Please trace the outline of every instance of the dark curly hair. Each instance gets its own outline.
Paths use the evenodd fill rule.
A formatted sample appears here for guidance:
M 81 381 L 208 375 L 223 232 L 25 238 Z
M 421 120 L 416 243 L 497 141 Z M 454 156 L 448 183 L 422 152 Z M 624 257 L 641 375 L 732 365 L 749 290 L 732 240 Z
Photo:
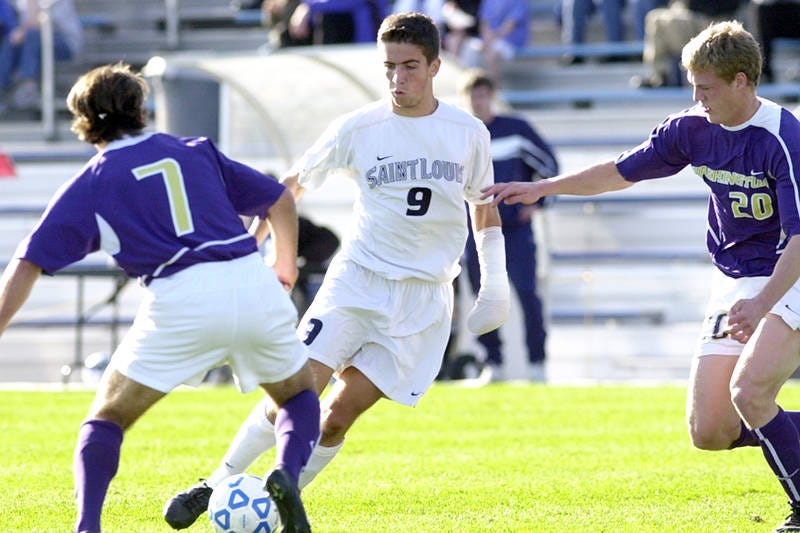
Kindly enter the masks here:
M 73 117 L 71 129 L 81 140 L 93 144 L 117 140 L 128 134 L 139 134 L 146 125 L 146 111 L 145 104 L 149 89 L 148 84 L 140 74 L 134 72 L 131 66 L 120 62 L 95 68 L 82 75 L 72 87 L 67 98 L 67 106 Z

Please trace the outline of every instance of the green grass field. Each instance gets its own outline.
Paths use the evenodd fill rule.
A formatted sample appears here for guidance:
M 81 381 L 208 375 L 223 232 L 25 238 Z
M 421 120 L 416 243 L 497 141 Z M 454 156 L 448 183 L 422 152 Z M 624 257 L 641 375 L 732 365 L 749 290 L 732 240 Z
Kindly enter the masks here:
M 690 447 L 684 424 L 684 388 L 680 386 L 546 386 L 501 384 L 472 390 L 438 382 L 415 410 L 384 401 L 360 419 L 334 462 L 303 493 L 315 532 L 464 532 L 473 531 L 542 532 L 590 531 L 595 532 L 767 532 L 789 513 L 785 497 L 757 448 L 720 452 L 701 452 Z M 105 533 L 140 533 L 172 531 L 160 517 L 164 500 L 214 470 L 234 432 L 261 393 L 242 396 L 230 387 L 179 390 L 162 401 L 125 436 L 119 473 L 112 483 L 103 517 Z M 0 391 L 0 488 L 0 531 L 9 532 L 70 533 L 73 521 L 71 458 L 76 432 L 91 400 L 91 392 Z M 800 406 L 800 387 L 792 384 L 783 391 L 780 402 L 788 408 Z M 259 476 L 269 469 L 273 455 L 267 453 L 251 471 Z M 203 517 L 187 532 L 211 532 Z

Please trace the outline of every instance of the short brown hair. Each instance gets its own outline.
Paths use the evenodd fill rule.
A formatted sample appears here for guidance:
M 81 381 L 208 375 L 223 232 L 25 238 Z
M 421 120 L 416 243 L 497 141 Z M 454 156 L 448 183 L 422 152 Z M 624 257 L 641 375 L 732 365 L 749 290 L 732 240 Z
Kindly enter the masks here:
M 690 72 L 695 71 L 710 70 L 722 79 L 728 82 L 732 81 L 738 72 L 744 73 L 750 83 L 754 86 L 758 86 L 762 70 L 762 55 L 758 42 L 743 26 L 740 21 L 724 21 L 712 24 L 692 39 L 684 46 L 681 57 L 682 65 Z
M 72 87 L 67 98 L 67 106 L 73 117 L 71 129 L 81 140 L 93 144 L 100 142 L 109 142 L 121 138 L 127 134 L 135 134 L 141 132 L 145 126 L 146 109 L 145 104 L 149 89 L 148 84 L 140 74 L 134 72 L 129 64 L 117 63 L 95 68 L 82 75 Z
M 378 31 L 378 42 L 385 43 L 408 43 L 419 47 L 429 64 L 439 57 L 441 37 L 437 26 L 429 16 L 421 13 L 410 12 L 392 14 L 384 19 Z
M 475 68 L 465 72 L 461 79 L 459 86 L 459 92 L 464 95 L 468 94 L 471 90 L 481 87 L 485 87 L 491 92 L 495 92 L 496 88 L 496 84 L 483 69 Z

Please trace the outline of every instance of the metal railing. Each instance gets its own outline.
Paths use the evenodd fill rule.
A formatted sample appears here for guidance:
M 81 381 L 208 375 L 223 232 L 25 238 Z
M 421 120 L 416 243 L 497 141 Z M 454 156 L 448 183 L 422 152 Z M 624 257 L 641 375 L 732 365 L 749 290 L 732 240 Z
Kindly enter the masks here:
M 57 134 L 55 92 L 56 77 L 55 72 L 54 34 L 55 30 L 52 18 L 52 6 L 60 0 L 39 0 L 39 19 L 41 35 L 41 122 L 43 135 L 48 140 L 56 140 Z M 177 49 L 180 43 L 179 29 L 180 25 L 179 0 L 164 0 L 165 8 L 165 32 L 166 46 L 170 49 Z

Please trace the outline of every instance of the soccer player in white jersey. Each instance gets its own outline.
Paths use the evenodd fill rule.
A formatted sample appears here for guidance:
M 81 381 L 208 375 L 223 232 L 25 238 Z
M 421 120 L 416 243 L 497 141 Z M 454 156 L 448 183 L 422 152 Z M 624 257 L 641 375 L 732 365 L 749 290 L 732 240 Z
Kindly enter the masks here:
M 459 260 L 468 234 L 465 201 L 469 202 L 480 259 L 482 286 L 467 323 L 476 334 L 497 328 L 508 318 L 510 295 L 505 266 L 504 242 L 497 208 L 479 192 L 493 183 L 489 133 L 483 124 L 465 111 L 436 99 L 432 83 L 440 67 L 438 29 L 429 17 L 417 13 L 393 14 L 384 20 L 377 35 L 390 97 L 368 105 L 338 119 L 299 160 L 284 183 L 299 197 L 305 189 L 315 189 L 333 172 L 345 172 L 358 187 L 351 232 L 329 268 L 321 288 L 298 326 L 298 333 L 308 346 L 319 394 L 335 373 L 337 379 L 323 401 L 321 439 L 300 479 L 302 489 L 333 459 L 344 443 L 346 433 L 358 417 L 383 397 L 410 406 L 415 406 L 436 378 L 450 334 L 454 301 L 452 282 L 459 272 Z M 166 502 L 165 519 L 189 516 L 189 507 L 206 504 L 210 488 L 227 475 L 243 471 L 276 441 L 273 435 L 274 406 L 261 401 L 241 427 L 219 467 L 208 480 Z
M 714 267 L 706 319 L 693 363 L 687 398 L 687 420 L 692 443 L 700 449 L 718 450 L 744 446 L 761 446 L 765 457 L 786 491 L 792 511 L 785 523 L 774 531 L 800 531 L 800 413 L 784 411 L 775 403 L 778 392 L 800 363 L 800 175 L 800 122 L 788 110 L 756 95 L 761 71 L 761 53 L 757 43 L 738 21 L 727 21 L 711 25 L 686 44 L 681 55 L 693 90 L 694 107 L 667 117 L 642 144 L 621 154 L 616 160 L 600 163 L 574 173 L 534 183 L 499 183 L 485 190 L 485 198 L 496 194 L 494 202 L 531 204 L 546 195 L 563 194 L 589 195 L 623 189 L 639 181 L 673 175 L 688 165 L 710 188 L 707 235 L 707 244 Z
M 101 533 L 101 511 L 110 482 L 117 470 L 123 433 L 158 400 L 182 383 L 199 384 L 208 370 L 229 361 L 241 392 L 249 392 L 260 386 L 280 406 L 275 425 L 279 436 L 275 467 L 264 482 L 276 503 L 286 531 L 309 532 L 310 528 L 296 482 L 319 436 L 319 402 L 306 349 L 295 334 L 296 311 L 287 293 L 296 280 L 297 218 L 293 196 L 277 180 L 222 155 L 208 139 L 145 133 L 147 82 L 123 63 L 95 68 L 79 78 L 67 98 L 75 133 L 98 150 L 81 171 L 59 189 L 33 231 L 20 243 L 0 282 L 0 335 L 26 300 L 41 273 L 51 274 L 103 248 L 130 277 L 138 277 L 146 292 L 133 325 L 114 353 L 85 420 L 79 430 L 74 459 L 75 490 L 78 510 L 76 533 Z M 255 237 L 247 232 L 240 216 L 265 218 L 275 237 L 276 255 L 274 269 L 263 264 Z

